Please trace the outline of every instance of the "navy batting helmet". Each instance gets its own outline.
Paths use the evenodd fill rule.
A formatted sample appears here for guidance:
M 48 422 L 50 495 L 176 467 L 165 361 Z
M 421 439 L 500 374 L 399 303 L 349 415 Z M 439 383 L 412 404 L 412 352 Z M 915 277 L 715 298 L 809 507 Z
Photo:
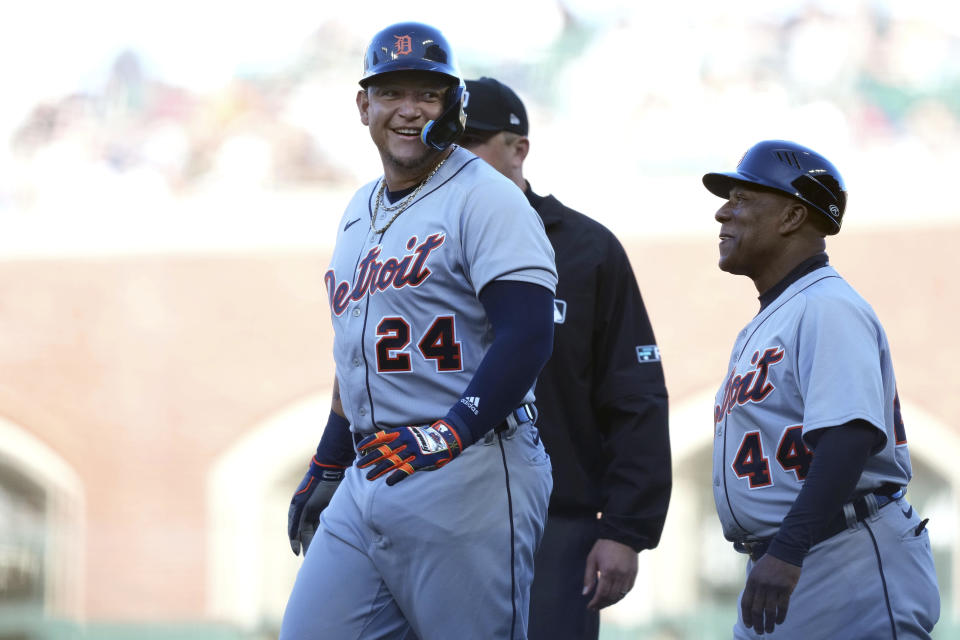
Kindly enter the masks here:
M 773 189 L 795 198 L 814 209 L 825 217 L 829 224 L 828 236 L 839 232 L 847 200 L 847 192 L 842 177 L 836 167 L 819 153 L 793 142 L 781 140 L 765 140 L 756 144 L 747 151 L 739 162 L 735 171 L 704 174 L 702 179 L 704 186 L 713 194 L 727 199 L 734 183 L 754 184 Z
M 440 117 L 425 124 L 420 137 L 426 145 L 438 150 L 446 149 L 463 131 L 466 118 L 463 108 L 465 97 L 465 85 L 448 42 L 439 30 L 426 24 L 415 22 L 405 22 L 389 26 L 377 33 L 367 47 L 363 65 L 363 74 L 359 84 L 365 89 L 377 76 L 398 71 L 424 71 L 440 74 L 448 79 L 453 88 L 448 93 L 446 108 Z

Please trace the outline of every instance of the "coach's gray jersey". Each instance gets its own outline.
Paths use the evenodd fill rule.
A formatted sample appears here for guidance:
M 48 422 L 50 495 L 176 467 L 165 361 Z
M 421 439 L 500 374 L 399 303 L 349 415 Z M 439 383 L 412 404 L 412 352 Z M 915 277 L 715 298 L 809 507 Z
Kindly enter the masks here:
M 829 265 L 801 277 L 752 320 L 736 339 L 726 377 L 717 394 L 714 413 L 715 442 L 713 479 L 716 507 L 727 539 L 766 538 L 775 534 L 798 494 L 813 457 L 805 436 L 817 429 L 841 425 L 856 418 L 867 421 L 886 435 L 884 447 L 869 458 L 857 486 L 858 492 L 877 488 L 886 482 L 905 486 L 912 475 L 887 337 L 872 308 Z
M 557 278 L 553 252 L 540 219 L 517 186 L 470 152 L 457 146 L 407 210 L 403 211 L 382 235 L 372 231 L 370 221 L 380 183 L 379 179 L 357 191 L 339 224 L 337 243 L 325 280 L 335 332 L 334 355 L 343 406 L 353 432 L 368 433 L 380 428 L 429 423 L 446 415 L 468 385 L 493 339 L 492 330 L 478 295 L 493 280 L 513 280 L 534 283 L 555 292 Z M 381 209 L 375 224 L 381 230 L 395 213 Z M 534 401 L 531 389 L 523 402 Z M 483 403 L 483 397 L 470 402 Z

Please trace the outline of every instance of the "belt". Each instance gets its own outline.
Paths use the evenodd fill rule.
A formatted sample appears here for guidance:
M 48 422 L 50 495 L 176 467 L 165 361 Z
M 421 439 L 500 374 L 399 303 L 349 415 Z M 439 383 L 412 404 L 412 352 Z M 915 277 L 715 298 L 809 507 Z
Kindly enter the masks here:
M 885 485 L 873 492 L 858 497 L 844 505 L 841 511 L 836 514 L 824 527 L 818 535 L 814 537 L 811 547 L 824 541 L 849 528 L 855 528 L 858 523 L 875 514 L 883 507 L 902 498 L 906 492 L 904 487 Z M 765 539 L 734 541 L 734 548 L 739 552 L 748 554 L 754 562 L 759 560 L 766 552 L 774 537 L 764 538 Z
M 497 434 L 504 434 L 504 437 L 509 438 L 513 436 L 516 432 L 518 427 L 522 424 L 534 422 L 538 415 L 536 408 L 532 403 L 526 403 L 511 411 L 503 421 L 485 434 L 482 439 L 485 444 L 491 444 L 494 440 Z M 362 440 L 373 433 L 359 433 L 353 432 L 353 437 L 354 443 L 357 444 Z
M 538 414 L 535 406 L 530 403 L 526 403 L 508 413 L 505 420 L 489 431 L 482 438 L 484 444 L 492 444 L 497 434 L 503 434 L 503 437 L 509 439 L 515 434 L 519 426 L 526 423 L 533 423 L 536 419 Z

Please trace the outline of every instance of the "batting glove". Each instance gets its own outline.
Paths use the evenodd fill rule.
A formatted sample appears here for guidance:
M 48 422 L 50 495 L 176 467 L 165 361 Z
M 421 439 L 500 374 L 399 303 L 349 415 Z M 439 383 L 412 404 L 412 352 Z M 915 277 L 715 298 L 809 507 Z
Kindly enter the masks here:
M 463 438 L 452 425 L 443 420 L 439 420 L 428 426 L 409 426 L 381 430 L 367 437 L 356 446 L 360 456 L 357 465 L 361 469 L 372 467 L 365 478 L 372 481 L 392 471 L 385 482 L 390 486 L 419 471 L 428 471 L 438 469 L 447 464 L 461 453 L 464 447 L 469 445 L 470 441 Z
M 328 505 L 344 476 L 345 468 L 340 466 L 320 464 L 314 456 L 307 472 L 294 494 L 288 510 L 288 534 L 292 550 L 297 556 L 302 545 L 304 556 L 317 530 L 320 514 Z

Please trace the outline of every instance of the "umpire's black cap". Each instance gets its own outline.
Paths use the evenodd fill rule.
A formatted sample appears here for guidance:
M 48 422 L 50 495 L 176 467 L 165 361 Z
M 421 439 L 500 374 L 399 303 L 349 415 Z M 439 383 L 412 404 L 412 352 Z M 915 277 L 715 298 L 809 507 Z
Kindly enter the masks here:
M 467 115 L 466 130 L 485 131 L 508 131 L 523 136 L 527 136 L 529 127 L 526 111 L 522 101 L 512 89 L 495 79 L 488 77 L 482 77 L 477 80 L 465 80 L 468 97 L 465 109 Z

